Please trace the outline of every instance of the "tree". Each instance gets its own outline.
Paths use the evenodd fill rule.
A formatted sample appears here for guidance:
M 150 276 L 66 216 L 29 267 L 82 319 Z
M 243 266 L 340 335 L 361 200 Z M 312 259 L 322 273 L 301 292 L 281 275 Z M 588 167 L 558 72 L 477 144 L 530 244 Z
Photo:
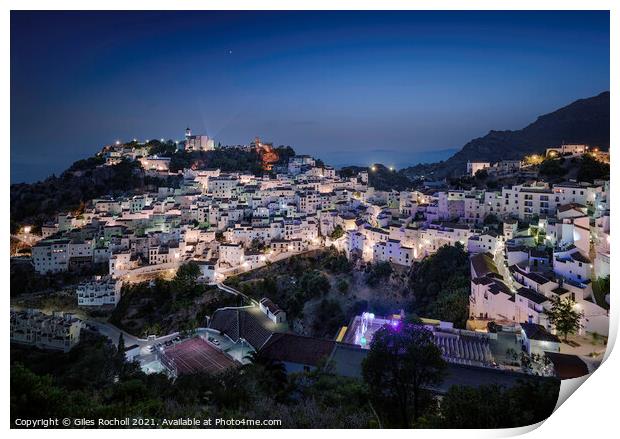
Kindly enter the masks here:
M 314 318 L 312 325 L 313 335 L 319 337 L 334 337 L 337 332 L 343 324 L 346 324 L 346 318 L 339 302 L 335 300 L 323 299 L 316 307 L 314 313 Z
M 344 235 L 344 231 L 340 225 L 337 225 L 334 229 L 330 235 L 330 237 L 332 240 L 336 240 L 343 236 Z
M 542 163 L 539 168 L 539 173 L 546 176 L 551 177 L 561 177 L 567 173 L 567 169 L 563 167 L 559 160 L 551 159 L 545 159 Z
M 122 364 L 125 360 L 125 347 L 124 336 L 122 332 L 120 332 L 118 340 L 117 349 L 117 357 Z
M 524 157 L 524 163 L 527 165 L 540 165 L 543 161 L 545 156 L 537 154 L 532 154 L 532 155 Z
M 328 278 L 324 274 L 317 270 L 313 270 L 302 275 L 300 279 L 300 286 L 303 291 L 309 295 L 313 297 L 317 297 L 325 294 L 330 291 L 331 285 Z
M 194 284 L 201 273 L 200 266 L 195 262 L 191 261 L 184 264 L 179 267 L 175 276 L 175 281 L 181 288 L 186 288 Z
M 267 391 L 272 392 L 281 391 L 286 385 L 287 381 L 287 377 L 285 365 L 281 361 L 277 361 L 264 355 L 262 352 L 252 351 L 244 356 L 244 359 L 251 362 L 245 366 L 246 369 L 251 367 L 259 371 L 258 376 L 260 379 L 260 384 L 265 387 Z
M 145 145 L 149 149 L 148 154 L 151 155 L 156 155 L 166 157 L 170 157 L 175 154 L 176 150 L 176 144 L 170 140 L 166 142 L 162 142 L 158 140 L 151 140 Z
M 501 428 L 510 426 L 505 406 L 505 396 L 502 388 L 496 385 L 489 385 L 480 387 L 460 386 L 452 386 L 442 400 L 440 406 L 440 427 L 461 429 L 472 428 Z
M 488 214 L 484 219 L 484 225 L 489 225 L 500 224 L 500 221 L 498 217 L 494 214 Z
M 546 311 L 549 320 L 555 327 L 558 333 L 563 335 L 563 338 L 566 343 L 567 339 L 567 336 L 576 332 L 582 327 L 580 321 L 584 314 L 574 310 L 575 302 L 569 298 L 561 299 L 560 297 L 556 297 L 551 300 L 552 305 L 551 309 Z
M 412 426 L 430 405 L 432 398 L 427 388 L 441 384 L 446 365 L 442 357 L 441 350 L 435 345 L 432 333 L 422 326 L 401 322 L 398 326 L 386 325 L 374 334 L 369 353 L 362 363 L 363 377 L 369 388 L 371 399 L 389 421 L 393 420 L 398 427 L 407 428 Z
M 578 181 L 583 181 L 592 182 L 596 179 L 608 178 L 610 173 L 610 165 L 597 160 L 596 158 L 588 154 L 582 156 L 577 176 Z
M 38 375 L 33 372 L 22 364 L 11 364 L 10 375 L 10 383 L 11 395 L 10 399 L 11 417 L 12 421 L 19 417 L 23 418 L 52 417 L 64 414 L 69 403 L 67 396 L 67 392 L 63 389 L 55 385 L 52 376 L 48 375 Z
M 347 258 L 345 253 L 339 251 L 332 245 L 321 257 L 319 261 L 320 265 L 324 268 L 334 273 L 350 273 L 352 269 L 352 264 Z
M 125 345 L 124 336 L 122 332 L 120 332 L 119 336 L 116 350 L 116 354 L 114 357 L 114 366 L 118 375 L 122 376 L 125 374 L 126 366 L 125 368 L 126 362 L 126 358 L 125 353 L 126 349 Z
M 296 153 L 292 147 L 280 145 L 276 149 L 279 159 L 279 163 L 283 164 L 287 164 L 290 157 L 292 157 L 296 155 Z
M 414 311 L 421 316 L 446 320 L 468 314 L 468 300 L 470 288 L 470 268 L 469 257 L 462 244 L 458 243 L 453 246 L 441 246 L 436 253 L 424 259 L 411 270 L 409 284 L 415 296 Z M 451 305 L 459 305 L 458 309 L 450 310 Z M 461 319 L 457 319 L 454 323 L 458 326 Z
M 462 386 L 452 386 L 441 401 L 437 428 L 511 428 L 529 425 L 542 421 L 551 415 L 557 402 L 559 391 L 559 380 L 553 379 L 518 381 L 511 389 L 495 385 L 486 385 L 478 387 Z
M 377 286 L 381 280 L 386 278 L 390 276 L 393 270 L 389 262 L 383 261 L 370 266 L 369 270 L 366 274 L 366 283 L 371 286 Z
M 454 323 L 455 327 L 460 328 L 465 328 L 469 315 L 469 299 L 468 295 L 469 291 L 463 290 L 452 292 L 446 295 L 440 295 L 432 308 L 432 315 L 438 319 Z
M 488 171 L 485 169 L 479 169 L 475 174 L 475 178 L 478 180 L 483 180 L 487 179 L 488 175 Z
M 599 277 L 592 281 L 592 285 L 593 293 L 596 304 L 602 307 L 602 308 L 609 309 L 609 304 L 606 300 L 606 296 L 610 293 L 610 275 L 605 277 Z
M 260 239 L 259 238 L 255 238 L 251 241 L 250 246 L 250 250 L 256 251 L 263 252 L 265 251 L 266 247 L 265 243 Z
M 349 288 L 349 284 L 346 279 L 340 279 L 337 284 L 337 287 L 340 293 L 345 294 L 346 294 Z

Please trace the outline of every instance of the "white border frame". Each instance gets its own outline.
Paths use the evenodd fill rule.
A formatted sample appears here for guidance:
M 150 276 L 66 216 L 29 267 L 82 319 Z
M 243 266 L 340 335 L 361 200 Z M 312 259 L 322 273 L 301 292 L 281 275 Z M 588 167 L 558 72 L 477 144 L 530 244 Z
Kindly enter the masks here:
M 381 9 L 452 10 L 610 10 L 610 52 L 610 89 L 614 88 L 615 80 L 620 73 L 618 66 L 620 15 L 620 2 L 597 0 L 584 1 L 568 0 L 561 1 L 539 0 L 508 0 L 501 2 L 485 0 L 448 0 L 433 2 L 390 0 L 375 2 L 367 0 L 348 1 L 330 0 L 299 1 L 294 4 L 280 0 L 247 1 L 241 0 L 220 1 L 184 0 L 180 2 L 161 0 L 91 0 L 87 2 L 74 0 L 59 0 L 52 2 L 41 0 L 5 0 L 3 4 L 1 49 L 5 62 L 2 75 L 5 100 L 1 120 L 6 145 L 1 151 L 5 172 L 1 174 L 4 182 L 2 194 L 4 206 L 9 206 L 10 170 L 10 68 L 10 10 L 138 10 L 142 9 L 163 10 L 197 10 L 201 9 L 226 10 L 244 9 L 335 10 L 346 9 L 369 10 Z M 605 363 L 587 380 L 588 384 L 580 388 L 542 425 L 505 430 L 432 430 L 401 432 L 395 434 L 415 434 L 427 437 L 453 438 L 456 434 L 461 438 L 476 438 L 513 436 L 530 431 L 531 437 L 607 437 L 618 423 L 615 401 L 620 389 L 618 377 L 619 367 L 618 355 L 612 352 L 618 328 L 618 311 L 615 298 L 612 302 L 610 339 Z M 242 430 L 219 430 L 206 433 L 201 430 L 182 432 L 193 436 L 211 434 L 220 437 L 242 437 L 245 433 L 261 437 L 282 438 L 297 434 L 301 438 L 312 437 L 315 432 L 303 430 L 255 430 L 251 432 Z M 2 366 L 2 413 L 5 429 L 10 427 L 9 408 L 9 362 L 7 357 Z M 44 432 L 31 430 L 11 430 L 10 435 L 29 437 L 42 434 L 76 437 L 85 433 L 78 430 L 57 430 Z M 5 215 L 1 218 L 4 232 L 1 237 L 5 249 L 9 249 L 9 217 Z M 618 109 L 617 89 L 611 92 L 611 121 L 617 121 Z M 579 379 L 562 382 L 562 393 L 575 391 L 574 381 L 584 381 Z M 612 165 L 612 193 L 620 187 L 618 174 Z M 92 430 L 87 433 L 95 437 L 107 437 L 113 433 L 108 430 Z M 618 131 L 612 122 L 611 129 L 611 144 L 618 144 Z M 378 434 L 376 430 L 355 431 L 357 436 L 368 437 Z M 3 311 L 8 316 L 9 300 L 8 288 L 5 288 L 5 298 L 3 302 Z M 3 352 L 9 352 L 9 341 L 7 336 L 1 338 Z M 8 260 L 2 267 L 3 278 L 8 282 L 9 276 Z M 149 433 L 161 437 L 172 434 L 165 429 Z M 142 434 L 134 431 L 121 431 L 121 437 Z M 619 215 L 611 218 L 613 231 L 617 229 Z M 618 245 L 612 240 L 612 253 L 616 254 Z M 329 430 L 335 434 L 341 435 L 348 433 L 336 430 Z M 615 276 L 612 280 L 612 292 L 617 282 Z M 615 256 L 612 260 L 613 267 L 617 267 Z M 613 269 L 614 275 L 620 272 Z

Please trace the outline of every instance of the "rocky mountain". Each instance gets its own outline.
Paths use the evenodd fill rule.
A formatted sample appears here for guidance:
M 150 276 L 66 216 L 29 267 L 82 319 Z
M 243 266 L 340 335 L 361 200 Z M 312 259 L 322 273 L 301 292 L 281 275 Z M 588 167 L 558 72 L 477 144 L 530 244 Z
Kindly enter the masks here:
M 583 143 L 607 149 L 610 143 L 610 92 L 604 92 L 596 96 L 578 100 L 551 113 L 538 117 L 537 120 L 520 130 L 491 131 L 485 136 L 472 140 L 448 160 L 438 163 L 414 166 L 400 171 L 410 178 L 422 176 L 429 178 L 441 178 L 462 173 L 465 171 L 467 161 L 484 161 L 493 162 L 505 159 L 520 159 L 525 155 L 543 151 L 547 147 L 560 145 L 564 143 Z

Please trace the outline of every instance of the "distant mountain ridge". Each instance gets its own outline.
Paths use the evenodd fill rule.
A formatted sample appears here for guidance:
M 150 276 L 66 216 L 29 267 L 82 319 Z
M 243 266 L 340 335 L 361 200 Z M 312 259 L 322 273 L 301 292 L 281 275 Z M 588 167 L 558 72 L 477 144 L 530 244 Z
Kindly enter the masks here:
M 477 161 L 494 162 L 504 159 L 519 159 L 528 154 L 544 151 L 547 147 L 556 146 L 566 143 L 583 143 L 608 149 L 610 144 L 610 92 L 606 91 L 595 96 L 578 100 L 555 111 L 542 116 L 521 130 L 491 131 L 485 136 L 471 140 L 458 152 L 444 162 L 429 164 L 420 164 L 400 171 L 409 177 L 414 178 L 422 176 L 442 178 L 464 172 L 467 161 Z

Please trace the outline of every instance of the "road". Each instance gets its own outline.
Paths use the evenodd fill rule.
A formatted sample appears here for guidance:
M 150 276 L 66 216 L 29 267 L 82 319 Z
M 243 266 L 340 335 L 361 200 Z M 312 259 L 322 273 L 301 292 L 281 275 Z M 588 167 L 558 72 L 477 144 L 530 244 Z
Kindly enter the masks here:
M 91 319 L 88 319 L 83 322 L 95 329 L 102 335 L 103 335 L 110 339 L 114 344 L 116 346 L 118 342 L 120 334 L 122 333 L 124 338 L 125 347 L 136 345 L 142 348 L 143 347 L 159 343 L 165 342 L 179 335 L 180 333 L 176 332 L 150 340 L 136 337 L 118 328 L 110 323 L 106 323 Z
M 225 279 L 229 277 L 256 270 L 267 266 L 267 263 L 275 263 L 292 257 L 307 254 L 322 249 L 323 247 L 316 245 L 310 245 L 307 250 L 305 250 L 298 252 L 285 252 L 267 255 L 266 257 L 266 261 L 251 268 L 244 264 L 229 268 L 219 270 L 218 277 Z
M 148 281 L 157 278 L 163 277 L 169 280 L 173 278 L 178 267 L 167 263 L 158 265 L 142 266 L 125 273 L 119 277 L 123 282 L 132 283 L 138 283 Z M 311 245 L 308 249 L 300 252 L 285 252 L 271 255 L 267 257 L 267 262 L 274 263 L 294 256 L 306 254 L 317 250 L 323 247 L 316 245 Z M 218 273 L 218 277 L 224 279 L 227 277 L 237 275 L 264 267 L 266 263 L 252 268 L 246 268 L 242 265 L 227 269 Z
M 237 290 L 222 283 L 217 283 L 216 286 L 220 289 L 228 293 L 232 294 L 236 296 L 240 295 L 248 301 L 252 303 L 256 306 L 258 306 L 259 305 L 257 301 L 244 294 Z

